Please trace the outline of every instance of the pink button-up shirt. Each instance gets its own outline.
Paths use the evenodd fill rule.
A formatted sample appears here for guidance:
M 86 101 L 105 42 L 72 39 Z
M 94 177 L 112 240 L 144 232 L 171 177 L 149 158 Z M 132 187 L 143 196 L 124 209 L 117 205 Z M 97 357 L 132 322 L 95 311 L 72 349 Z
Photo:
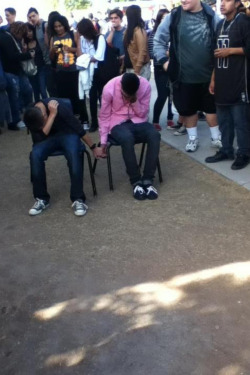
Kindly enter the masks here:
M 118 76 L 108 82 L 103 89 L 101 107 L 99 113 L 99 129 L 101 141 L 101 144 L 106 144 L 108 135 L 113 127 L 129 119 L 135 123 L 148 122 L 149 106 L 150 102 L 151 88 L 149 83 L 144 77 L 139 77 L 140 81 L 140 85 L 136 94 L 137 98 L 136 102 L 131 104 L 126 102 L 122 96 L 121 89 L 121 82 L 122 76 Z

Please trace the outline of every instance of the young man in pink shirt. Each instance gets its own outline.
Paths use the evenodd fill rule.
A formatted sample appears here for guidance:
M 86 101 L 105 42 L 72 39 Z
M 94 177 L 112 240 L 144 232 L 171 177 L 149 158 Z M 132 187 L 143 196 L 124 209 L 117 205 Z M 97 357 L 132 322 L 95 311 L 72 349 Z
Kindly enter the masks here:
M 147 80 L 132 73 L 125 73 L 124 75 L 116 77 L 108 82 L 104 88 L 102 96 L 102 103 L 99 115 L 99 128 L 103 153 L 105 152 L 109 134 L 117 142 L 121 145 L 123 157 L 130 180 L 133 187 L 133 194 L 134 198 L 139 200 L 150 199 L 157 199 L 158 195 L 157 191 L 152 185 L 158 157 L 160 144 L 160 134 L 155 129 L 153 125 L 148 122 L 148 118 L 151 90 L 150 85 Z M 133 144 L 147 142 L 147 150 L 145 164 L 142 176 L 137 161 Z

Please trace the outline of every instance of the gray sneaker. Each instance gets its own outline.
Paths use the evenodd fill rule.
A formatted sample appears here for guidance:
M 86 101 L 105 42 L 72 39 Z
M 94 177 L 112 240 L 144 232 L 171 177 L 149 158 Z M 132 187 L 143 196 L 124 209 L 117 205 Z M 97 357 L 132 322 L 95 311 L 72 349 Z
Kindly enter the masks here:
M 72 205 L 73 210 L 75 215 L 78 216 L 83 216 L 87 213 L 88 207 L 81 199 L 77 199 L 79 200 L 74 201 Z
M 183 126 L 181 127 L 173 133 L 176 137 L 177 136 L 186 135 L 187 133 L 187 131 L 185 126 Z
M 47 202 L 47 201 L 36 198 L 36 201 L 32 208 L 29 211 L 29 215 L 34 216 L 39 214 L 49 206 L 49 202 Z

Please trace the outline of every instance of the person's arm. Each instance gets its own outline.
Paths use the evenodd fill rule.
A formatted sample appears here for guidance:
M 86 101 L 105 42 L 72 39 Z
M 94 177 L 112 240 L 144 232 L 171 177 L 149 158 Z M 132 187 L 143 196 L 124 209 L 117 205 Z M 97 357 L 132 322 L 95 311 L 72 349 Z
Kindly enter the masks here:
M 56 56 L 58 53 L 58 47 L 56 46 L 54 46 L 53 38 L 51 38 L 50 43 L 50 48 L 49 55 L 51 60 L 54 61 Z
M 99 113 L 99 129 L 101 145 L 104 150 L 106 147 L 109 131 L 110 133 L 110 120 L 112 112 L 113 96 L 110 90 L 109 89 L 109 83 L 108 86 L 106 85 L 103 90 L 101 107 Z
M 112 48 L 112 43 L 115 31 L 114 27 L 111 27 L 110 31 L 108 32 L 106 37 L 106 41 Z
M 134 33 L 134 39 L 137 46 L 138 52 L 137 60 L 136 61 L 136 65 L 134 68 L 134 70 L 136 74 L 140 74 L 140 72 L 142 67 L 145 63 L 145 59 L 148 55 L 148 50 L 147 35 L 145 30 L 137 29 Z
M 56 116 L 58 111 L 58 107 L 59 103 L 55 100 L 50 100 L 48 104 L 49 114 L 48 118 L 42 130 L 45 135 L 47 136 L 50 132 Z
M 215 70 L 213 70 L 210 82 L 209 89 L 210 94 L 214 95 L 215 91 Z
M 225 48 L 215 49 L 214 54 L 215 57 L 218 58 L 223 58 L 227 57 L 231 55 L 245 55 L 244 49 L 241 47 L 236 47 L 232 48 Z
M 82 135 L 82 140 L 84 141 L 91 150 L 92 151 L 95 158 L 98 159 L 102 157 L 103 157 L 103 152 L 102 147 L 97 147 L 96 145 L 93 141 L 89 135 L 89 134 L 86 133 L 83 137 Z
M 171 13 L 166 15 L 166 16 L 159 26 L 154 37 L 154 39 L 153 50 L 156 61 L 163 65 L 164 69 L 167 70 L 168 64 L 168 57 L 166 56 L 166 52 L 169 48 L 170 36 L 170 31 Z
M 144 83 L 142 79 L 140 79 L 140 83 L 141 89 L 139 88 L 137 95 L 137 100 L 133 103 L 131 105 L 135 115 L 142 119 L 148 116 L 150 105 L 151 92 L 151 88 L 150 84 L 145 79 Z

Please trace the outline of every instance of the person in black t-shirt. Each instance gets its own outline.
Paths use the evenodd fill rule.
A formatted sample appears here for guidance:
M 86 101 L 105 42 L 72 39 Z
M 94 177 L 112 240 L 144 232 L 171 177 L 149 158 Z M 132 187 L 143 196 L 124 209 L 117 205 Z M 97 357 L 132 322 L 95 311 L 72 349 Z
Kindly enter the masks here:
M 85 203 L 85 195 L 83 191 L 83 181 L 82 160 L 80 155 L 82 148 L 80 137 L 86 143 L 93 152 L 94 156 L 98 158 L 102 156 L 102 149 L 95 145 L 80 123 L 74 116 L 70 104 L 66 104 L 64 99 L 49 98 L 40 101 L 26 111 L 24 115 L 24 122 L 31 133 L 34 144 L 30 157 L 31 172 L 33 187 L 33 193 L 36 201 L 32 208 L 28 211 L 31 216 L 39 214 L 48 207 L 50 197 L 47 190 L 45 167 L 44 161 L 55 151 L 62 150 L 67 160 L 70 174 L 71 184 L 70 197 L 73 203 L 72 206 L 75 216 L 81 216 L 85 215 L 88 208 Z
M 217 48 L 214 52 L 215 60 L 215 66 L 210 85 L 210 93 L 214 94 L 217 110 L 217 114 L 222 135 L 222 147 L 215 155 L 204 159 L 208 163 L 212 163 L 234 158 L 234 151 L 233 147 L 234 135 L 236 131 L 238 147 L 236 157 L 231 167 L 234 170 L 242 169 L 250 162 L 250 108 L 249 103 L 250 99 L 248 95 L 250 86 L 250 75 L 249 71 L 250 65 L 250 19 L 244 14 L 238 13 L 238 9 L 241 5 L 240 0 L 221 0 L 221 13 L 226 17 L 218 23 L 217 34 Z

